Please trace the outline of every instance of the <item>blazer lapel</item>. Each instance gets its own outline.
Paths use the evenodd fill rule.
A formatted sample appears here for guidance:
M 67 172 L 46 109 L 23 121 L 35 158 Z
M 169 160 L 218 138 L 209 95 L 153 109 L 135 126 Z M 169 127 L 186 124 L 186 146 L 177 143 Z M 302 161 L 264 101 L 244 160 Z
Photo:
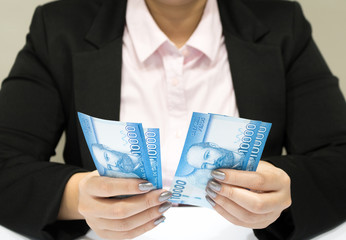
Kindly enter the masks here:
M 94 50 L 75 54 L 73 59 L 74 69 L 74 91 L 75 96 L 76 110 L 96 117 L 113 120 L 119 120 L 120 101 L 121 79 L 122 53 L 122 37 L 125 23 L 126 5 L 126 0 L 119 0 L 115 1 L 109 0 L 103 3 L 96 17 L 90 30 L 86 36 L 85 40 L 94 46 Z
M 113 120 L 118 120 L 119 118 L 121 81 L 121 55 L 122 41 L 121 37 L 101 49 L 95 51 L 76 54 L 74 57 L 74 85 L 76 110 L 95 117 Z
M 220 14 L 224 32 L 225 40 L 236 97 L 237 104 L 240 116 L 245 118 L 254 119 L 271 122 L 273 125 L 267 143 L 272 149 L 266 148 L 264 155 L 269 152 L 281 151 L 283 138 L 282 134 L 285 124 L 285 73 L 281 57 L 280 47 L 272 45 L 266 42 L 265 38 L 269 33 L 269 29 L 259 21 L 249 8 L 242 1 L 236 0 L 218 0 L 219 6 Z

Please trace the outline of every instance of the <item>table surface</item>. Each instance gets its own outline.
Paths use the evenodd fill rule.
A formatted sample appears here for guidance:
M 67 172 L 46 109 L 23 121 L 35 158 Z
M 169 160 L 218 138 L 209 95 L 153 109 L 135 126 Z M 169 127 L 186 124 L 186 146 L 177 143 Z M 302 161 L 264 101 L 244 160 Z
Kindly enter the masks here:
M 213 210 L 204 208 L 194 207 L 174 207 L 165 213 L 167 219 L 162 223 L 152 230 L 134 239 L 139 240 L 177 240 L 175 239 L 184 240 L 192 239 L 207 240 L 215 239 L 222 240 L 236 239 L 239 240 L 256 240 L 252 230 L 234 225 L 230 223 Z M 346 240 L 346 222 L 339 226 L 313 239 L 314 240 Z M 13 240 L 26 240 L 29 239 L 5 228 L 0 225 L 0 239 Z M 93 231 L 89 231 L 88 234 L 82 237 L 78 238 L 78 240 L 102 240 Z

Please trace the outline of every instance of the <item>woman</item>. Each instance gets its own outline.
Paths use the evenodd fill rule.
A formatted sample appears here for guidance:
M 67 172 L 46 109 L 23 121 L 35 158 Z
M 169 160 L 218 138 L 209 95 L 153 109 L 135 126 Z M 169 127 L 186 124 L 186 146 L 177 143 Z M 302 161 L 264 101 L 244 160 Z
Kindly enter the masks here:
M 164 185 L 168 186 L 176 166 L 177 156 L 183 144 L 179 132 L 184 132 L 186 121 L 192 111 L 210 112 L 261 120 L 274 123 L 261 161 L 256 173 L 225 169 L 212 172 L 214 179 L 208 189 L 209 199 L 215 210 L 232 223 L 255 229 L 255 235 L 261 239 L 304 239 L 345 221 L 345 187 L 341 183 L 346 170 L 346 114 L 345 101 L 337 85 L 337 79 L 333 77 L 311 38 L 311 30 L 297 4 L 285 1 L 195 0 L 72 0 L 52 3 L 36 9 L 25 47 L 20 53 L 9 76 L 2 86 L 0 98 L 0 178 L 1 204 L 8 206 L 0 211 L 0 224 L 31 237 L 46 239 L 69 239 L 83 234 L 90 226 L 99 236 L 109 239 L 133 238 L 150 230 L 165 219 L 161 214 L 171 206 L 167 201 L 172 193 L 164 190 L 152 191 L 152 184 L 136 179 L 116 179 L 101 177 L 95 172 L 91 172 L 94 168 L 76 118 L 77 110 L 101 118 L 125 121 L 136 119 L 148 126 L 153 125 L 163 130 L 164 162 L 163 169 Z M 66 130 L 65 165 L 52 164 L 48 161 L 62 132 Z M 133 194 L 137 196 L 119 200 L 113 196 Z M 287 156 L 281 156 L 282 147 L 287 149 Z

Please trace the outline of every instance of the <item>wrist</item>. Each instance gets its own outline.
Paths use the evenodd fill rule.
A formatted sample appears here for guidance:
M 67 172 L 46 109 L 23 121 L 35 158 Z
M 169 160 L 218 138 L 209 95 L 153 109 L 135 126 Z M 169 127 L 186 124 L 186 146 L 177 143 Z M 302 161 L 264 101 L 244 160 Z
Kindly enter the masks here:
M 78 210 L 79 194 L 79 182 L 90 172 L 85 172 L 81 173 L 76 173 L 70 177 L 70 178 L 66 184 L 65 188 L 61 202 L 59 211 L 58 216 L 58 220 L 73 220 L 84 219 L 84 217 L 80 214 Z

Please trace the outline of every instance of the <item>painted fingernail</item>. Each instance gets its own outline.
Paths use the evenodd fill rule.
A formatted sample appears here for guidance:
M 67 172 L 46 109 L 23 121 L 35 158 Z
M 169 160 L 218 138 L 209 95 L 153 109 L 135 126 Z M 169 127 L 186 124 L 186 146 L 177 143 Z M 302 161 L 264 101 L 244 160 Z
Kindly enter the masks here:
M 166 218 L 165 216 L 161 216 L 161 217 L 154 221 L 154 225 L 157 225 L 163 222 Z
M 212 198 L 214 198 L 218 195 L 208 187 L 206 190 L 207 194 Z
M 219 192 L 221 189 L 221 184 L 220 184 L 215 181 L 211 180 L 209 181 L 207 186 L 211 189 L 217 192 Z
M 225 173 L 222 172 L 218 170 L 213 170 L 211 173 L 212 176 L 216 179 L 220 180 L 224 180 L 225 178 Z
M 166 211 L 171 207 L 172 207 L 172 203 L 170 202 L 166 202 L 162 204 L 159 208 L 159 212 L 162 213 Z
M 206 199 L 211 205 L 213 207 L 216 205 L 214 201 L 207 195 L 205 198 L 206 198 Z
M 155 189 L 155 188 L 152 183 L 148 182 L 144 183 L 140 183 L 138 186 L 140 191 L 149 191 Z
M 168 191 L 161 193 L 161 195 L 159 197 L 159 201 L 162 202 L 166 201 L 172 196 L 172 192 Z

